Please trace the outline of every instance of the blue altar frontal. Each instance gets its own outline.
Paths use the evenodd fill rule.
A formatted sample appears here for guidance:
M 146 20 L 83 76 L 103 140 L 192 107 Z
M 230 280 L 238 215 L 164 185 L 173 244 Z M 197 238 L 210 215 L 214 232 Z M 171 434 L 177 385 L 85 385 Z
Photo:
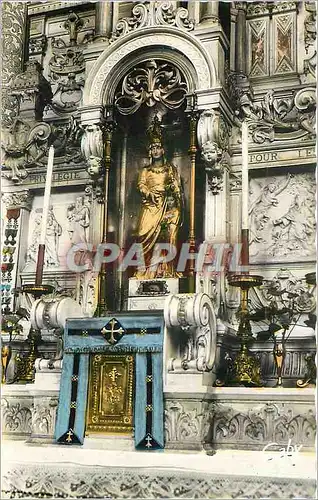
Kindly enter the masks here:
M 64 352 L 59 401 L 55 433 L 55 438 L 58 443 L 67 444 L 83 444 L 85 429 L 86 414 L 88 401 L 89 364 L 90 356 L 95 353 L 116 354 L 132 353 L 135 363 L 134 386 L 134 399 L 133 420 L 135 445 L 136 449 L 152 450 L 164 447 L 163 424 L 163 340 L 164 322 L 162 312 L 154 313 L 149 313 L 142 311 L 132 311 L 99 318 L 71 319 L 67 321 L 64 333 Z

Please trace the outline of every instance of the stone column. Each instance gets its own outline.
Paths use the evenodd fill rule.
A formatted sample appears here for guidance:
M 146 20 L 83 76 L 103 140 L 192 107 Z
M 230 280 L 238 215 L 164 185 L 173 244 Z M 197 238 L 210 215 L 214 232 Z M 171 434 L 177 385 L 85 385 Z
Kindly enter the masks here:
M 96 36 L 104 36 L 109 39 L 111 37 L 113 25 L 113 2 L 109 1 L 100 1 L 96 3 L 95 31 Z
M 236 24 L 236 45 L 235 43 L 236 51 L 236 58 L 235 56 L 236 65 L 235 66 L 236 72 L 246 74 L 246 2 L 239 2 L 235 5 L 238 11 L 237 13 Z
M 204 25 L 214 25 L 219 23 L 219 1 L 217 0 L 214 0 L 206 2 L 204 15 L 203 16 L 201 20 L 201 24 Z

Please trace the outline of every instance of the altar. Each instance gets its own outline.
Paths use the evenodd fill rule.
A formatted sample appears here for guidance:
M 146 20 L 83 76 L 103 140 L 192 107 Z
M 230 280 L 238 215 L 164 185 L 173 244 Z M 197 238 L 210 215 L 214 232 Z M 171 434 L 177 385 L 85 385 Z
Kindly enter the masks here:
M 2 425 L 8 460 L 3 480 L 3 494 L 13 497 L 178 497 L 190 498 L 300 496 L 310 499 L 314 488 L 313 470 L 316 429 L 316 243 L 315 122 L 316 112 L 315 2 L 195 2 L 53 1 L 3 2 L 3 42 L 2 197 Z
M 103 317 L 94 319 L 68 320 L 64 336 L 64 352 L 58 412 L 55 434 L 56 442 L 66 444 L 83 443 L 86 422 L 86 433 L 113 433 L 117 434 L 134 432 L 135 445 L 136 449 L 155 449 L 164 447 L 163 428 L 163 389 L 162 385 L 163 319 L 161 314 L 149 313 L 119 313 L 114 317 Z

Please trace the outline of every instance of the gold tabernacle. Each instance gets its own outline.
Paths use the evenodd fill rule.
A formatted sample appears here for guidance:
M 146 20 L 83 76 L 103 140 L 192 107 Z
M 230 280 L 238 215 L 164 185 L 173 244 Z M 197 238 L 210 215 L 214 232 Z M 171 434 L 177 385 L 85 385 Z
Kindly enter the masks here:
M 133 388 L 134 366 L 134 359 L 132 355 L 102 354 L 92 354 L 90 362 L 88 405 L 86 419 L 86 435 L 93 433 L 110 433 L 131 434 L 133 427 Z

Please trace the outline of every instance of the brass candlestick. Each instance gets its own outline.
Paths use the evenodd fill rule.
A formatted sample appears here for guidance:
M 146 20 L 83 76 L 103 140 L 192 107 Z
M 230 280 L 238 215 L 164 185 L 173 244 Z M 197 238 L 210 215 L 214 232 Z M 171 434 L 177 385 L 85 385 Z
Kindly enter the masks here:
M 248 293 L 250 288 L 261 285 L 263 281 L 262 277 L 258 275 L 239 274 L 241 275 L 234 275 L 229 278 L 229 285 L 241 288 L 241 300 L 239 314 L 240 320 L 237 335 L 240 340 L 240 351 L 237 355 L 229 372 L 226 380 L 216 380 L 216 386 L 241 384 L 259 386 L 261 385 L 260 372 L 260 362 L 250 353 L 249 346 L 254 341 L 252 334 L 248 306 Z

